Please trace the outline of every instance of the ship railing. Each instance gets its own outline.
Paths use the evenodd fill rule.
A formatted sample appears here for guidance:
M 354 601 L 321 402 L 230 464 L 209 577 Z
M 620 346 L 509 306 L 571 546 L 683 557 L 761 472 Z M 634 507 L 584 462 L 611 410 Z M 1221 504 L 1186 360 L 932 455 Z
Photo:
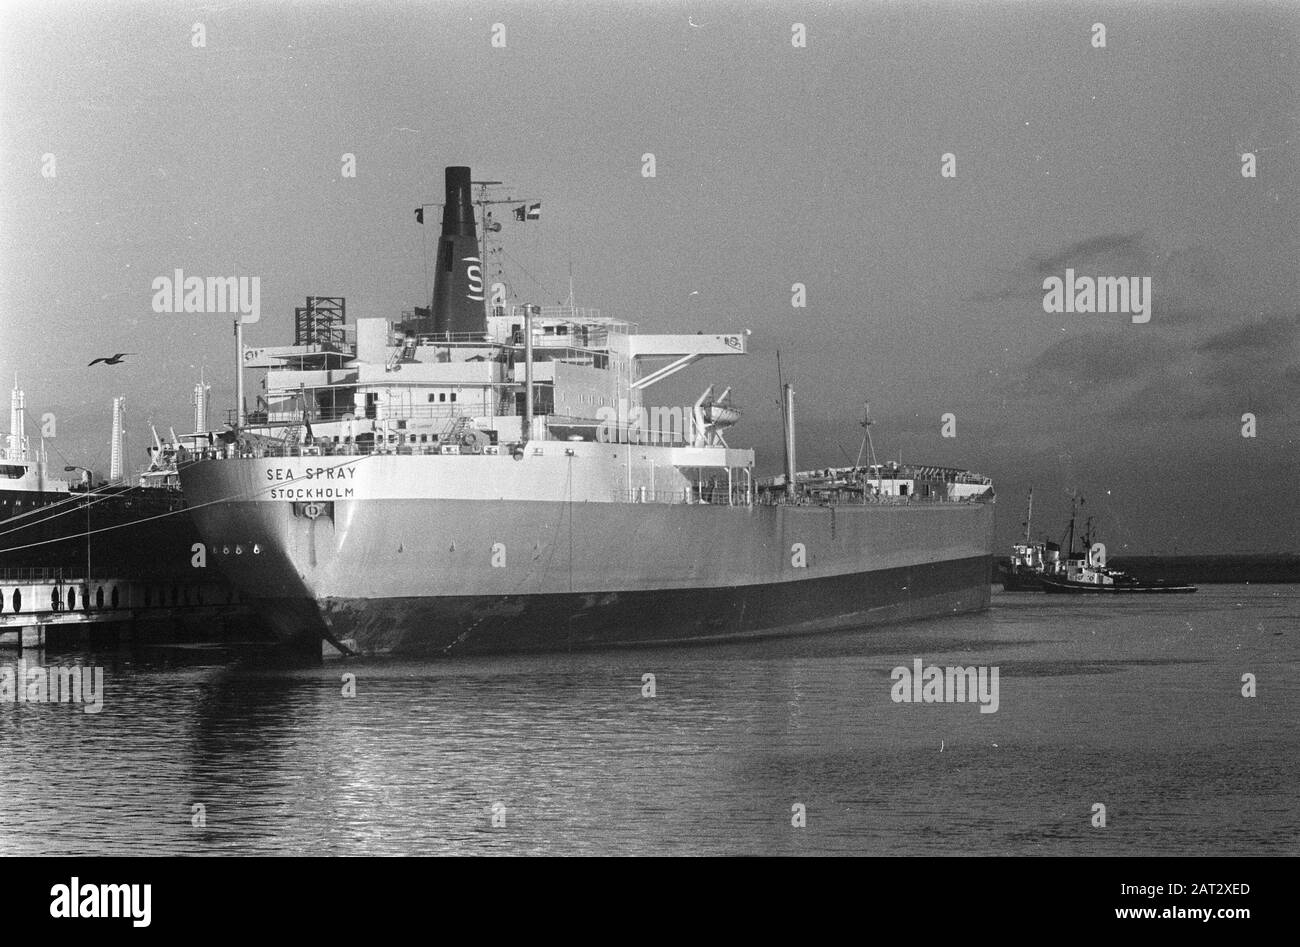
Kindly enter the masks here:
M 730 489 L 724 484 L 716 486 L 706 484 L 680 488 L 673 490 L 651 490 L 647 488 L 633 488 L 624 493 L 624 500 L 634 503 L 642 503 L 700 505 L 726 505 L 743 506 L 747 504 L 750 498 L 743 486 L 734 484 Z
M 209 460 L 215 459 L 256 458 L 295 458 L 343 455 L 348 456 L 358 456 L 381 452 L 371 445 L 321 443 L 308 445 L 300 444 L 275 444 L 269 443 L 249 448 L 235 449 L 201 453 L 198 459 Z
M 764 506 L 795 505 L 809 506 L 828 505 L 883 505 L 892 506 L 970 502 L 966 500 L 950 499 L 940 496 L 922 497 L 918 496 L 868 495 L 864 497 L 860 492 L 802 491 L 792 498 L 777 490 L 754 490 L 752 496 L 752 504 Z M 639 487 L 624 491 L 624 500 L 634 503 L 681 504 L 692 505 L 726 505 L 743 506 L 751 503 L 751 497 L 742 484 L 733 484 L 730 489 L 724 484 L 715 485 L 703 484 L 669 490 L 654 490 Z
M 492 414 L 492 406 L 480 404 L 459 403 L 396 405 L 377 404 L 374 416 L 374 420 L 391 422 L 411 419 L 416 420 L 430 419 L 435 420 L 447 420 L 464 416 L 469 418 Z
M 71 581 L 83 581 L 87 578 L 85 568 L 51 567 L 25 567 L 23 568 L 0 568 L 0 584 L 10 585 L 21 584 L 41 584 L 48 583 L 59 584 Z
M 416 346 L 420 347 L 452 344 L 487 345 L 499 344 L 487 332 L 444 332 L 442 333 L 419 333 L 414 336 Z
M 570 322 L 587 322 L 596 323 L 612 321 L 601 315 L 600 309 L 562 305 L 548 306 L 534 306 L 534 317 L 546 320 L 562 320 Z M 527 307 L 513 304 L 508 310 L 497 312 L 493 314 L 509 318 L 523 320 Z M 497 307 L 500 311 L 504 307 Z
M 448 453 L 474 453 L 468 450 L 460 450 L 451 445 L 440 442 L 416 443 L 383 443 L 368 444 L 320 442 L 311 445 L 295 444 L 285 445 L 270 443 L 249 448 L 204 452 L 195 458 L 202 460 L 214 460 L 264 458 L 299 458 L 343 456 L 395 455 L 403 456 L 418 455 L 436 455 Z M 505 449 L 493 447 L 493 453 Z
M 942 493 L 933 493 L 929 495 L 911 495 L 878 494 L 852 489 L 818 488 L 801 483 L 799 491 L 793 498 L 786 495 L 781 485 L 761 484 L 757 490 L 755 502 L 760 505 L 886 505 L 890 506 L 952 504 L 967 504 L 982 500 L 982 496 L 948 497 Z
M 258 423 L 273 424 L 291 424 L 302 423 L 304 417 L 300 409 L 291 411 L 259 412 L 250 412 L 248 416 L 250 425 L 255 414 L 261 416 Z M 308 420 L 314 423 L 319 423 L 343 420 L 350 414 L 355 417 L 357 410 L 356 406 L 345 406 L 317 409 L 309 413 Z

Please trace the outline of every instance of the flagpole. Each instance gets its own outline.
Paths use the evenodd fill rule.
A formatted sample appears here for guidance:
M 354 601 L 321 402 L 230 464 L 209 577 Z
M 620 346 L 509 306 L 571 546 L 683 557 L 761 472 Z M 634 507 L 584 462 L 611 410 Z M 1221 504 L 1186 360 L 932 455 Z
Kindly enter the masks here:
M 432 291 L 430 283 L 428 268 L 427 230 L 423 230 L 422 235 L 422 259 L 425 287 L 424 298 L 429 299 Z M 444 206 L 440 203 L 423 203 L 415 209 L 416 218 L 419 225 L 424 226 L 424 212 L 426 208 Z

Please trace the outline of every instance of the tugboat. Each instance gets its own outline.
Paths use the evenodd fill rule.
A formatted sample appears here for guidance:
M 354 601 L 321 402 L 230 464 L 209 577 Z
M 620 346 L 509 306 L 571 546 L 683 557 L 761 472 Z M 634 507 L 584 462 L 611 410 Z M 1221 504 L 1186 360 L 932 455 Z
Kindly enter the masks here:
M 1175 583 L 1164 580 L 1148 581 L 1139 579 L 1124 572 L 1089 563 L 1070 561 L 1065 576 L 1043 576 L 1041 582 L 1043 591 L 1050 593 L 1081 594 L 1098 593 L 1105 594 L 1128 593 L 1192 593 L 1198 591 L 1196 586 L 1183 583 Z
M 1075 511 L 1073 507 L 1069 530 L 1069 555 L 1062 570 L 1054 574 L 1043 574 L 1040 578 L 1042 591 L 1053 594 L 1192 593 L 1197 591 L 1197 586 L 1164 580 L 1148 581 L 1105 566 L 1105 547 L 1095 543 L 1091 517 L 1087 518 L 1083 540 L 1083 550 L 1076 556 L 1073 549 Z
M 1027 518 L 1025 524 L 1025 541 L 1013 545 L 1010 561 L 1001 565 L 1003 587 L 1005 591 L 1043 591 L 1042 579 L 1044 575 L 1059 575 L 1061 571 L 1060 544 L 1049 541 L 1032 541 L 1031 532 L 1033 501 L 1033 492 L 1031 487 L 1029 494 Z

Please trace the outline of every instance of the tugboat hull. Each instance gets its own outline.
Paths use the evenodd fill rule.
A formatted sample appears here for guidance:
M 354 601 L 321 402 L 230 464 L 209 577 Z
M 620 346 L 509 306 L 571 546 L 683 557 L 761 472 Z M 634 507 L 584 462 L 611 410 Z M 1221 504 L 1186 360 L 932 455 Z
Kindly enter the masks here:
M 1044 577 L 1041 581 L 1043 591 L 1054 594 L 1182 594 L 1197 592 L 1197 586 L 1179 584 L 1134 582 L 1130 583 L 1102 584 L 1074 582 L 1063 579 L 1056 579 Z
M 1004 591 L 1013 592 L 1029 591 L 1038 592 L 1043 591 L 1042 573 L 1021 571 L 1017 572 L 1003 571 L 1001 580 Z

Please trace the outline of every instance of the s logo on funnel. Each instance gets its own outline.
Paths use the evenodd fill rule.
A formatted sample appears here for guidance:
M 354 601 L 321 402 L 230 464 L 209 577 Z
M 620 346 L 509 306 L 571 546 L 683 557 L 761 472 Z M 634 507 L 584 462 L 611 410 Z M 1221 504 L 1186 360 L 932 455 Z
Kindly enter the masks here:
M 484 301 L 484 287 L 480 257 L 466 257 L 462 260 L 467 264 L 466 271 L 466 278 L 468 282 L 467 298 L 476 301 Z

